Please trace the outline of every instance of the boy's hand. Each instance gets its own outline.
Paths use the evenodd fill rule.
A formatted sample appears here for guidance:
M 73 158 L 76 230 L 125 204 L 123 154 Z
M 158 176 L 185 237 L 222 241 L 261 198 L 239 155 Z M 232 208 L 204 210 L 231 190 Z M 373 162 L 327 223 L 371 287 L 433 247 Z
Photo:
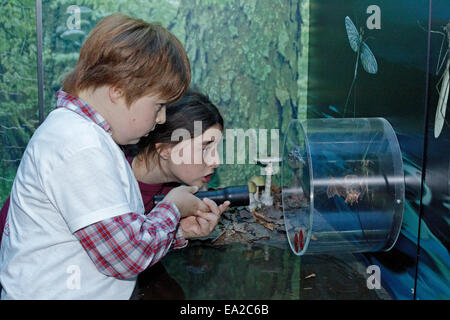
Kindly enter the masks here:
M 191 216 L 183 218 L 180 222 L 180 226 L 183 232 L 186 239 L 206 236 L 210 234 L 214 229 L 218 223 L 222 213 L 229 208 L 230 203 L 231 202 L 227 201 L 219 206 L 213 201 L 207 198 L 202 201 L 208 206 L 209 210 L 205 211 L 198 210 L 195 216 Z
M 194 186 L 181 186 L 171 190 L 164 198 L 163 201 L 173 202 L 178 209 L 180 213 L 182 218 L 187 216 L 196 215 L 198 210 L 205 212 L 210 210 L 208 206 L 200 199 L 193 195 L 195 193 L 198 191 L 198 187 Z

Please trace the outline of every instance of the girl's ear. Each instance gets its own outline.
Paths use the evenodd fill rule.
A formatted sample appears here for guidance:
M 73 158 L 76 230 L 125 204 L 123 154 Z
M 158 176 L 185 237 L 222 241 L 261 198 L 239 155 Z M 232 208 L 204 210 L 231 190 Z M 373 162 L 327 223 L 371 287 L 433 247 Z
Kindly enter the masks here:
M 155 149 L 160 158 L 161 158 L 164 160 L 168 160 L 170 157 L 170 153 L 172 148 L 168 145 L 163 143 L 156 143 L 155 145 Z

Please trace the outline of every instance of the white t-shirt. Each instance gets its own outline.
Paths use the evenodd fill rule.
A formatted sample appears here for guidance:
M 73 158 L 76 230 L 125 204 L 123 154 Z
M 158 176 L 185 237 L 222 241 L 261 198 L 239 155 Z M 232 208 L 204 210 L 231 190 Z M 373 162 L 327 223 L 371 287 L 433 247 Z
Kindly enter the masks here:
M 131 212 L 144 214 L 144 209 L 138 184 L 123 153 L 108 133 L 95 123 L 65 108 L 53 110 L 44 122 L 35 132 L 24 153 L 12 187 L 10 206 L 0 252 L 0 281 L 3 287 L 1 299 L 129 299 L 136 283 L 136 279 L 122 280 L 102 274 L 96 267 L 73 233 L 82 228 L 99 221 Z

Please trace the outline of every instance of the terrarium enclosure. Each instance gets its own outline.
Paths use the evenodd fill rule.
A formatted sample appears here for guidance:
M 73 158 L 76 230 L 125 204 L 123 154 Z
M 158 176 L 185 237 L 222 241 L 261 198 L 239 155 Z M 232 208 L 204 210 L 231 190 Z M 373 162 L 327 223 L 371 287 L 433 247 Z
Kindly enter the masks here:
M 393 247 L 400 232 L 404 205 L 404 181 L 401 151 L 394 131 L 388 122 L 381 118 L 360 118 L 358 119 L 329 119 L 293 120 L 289 126 L 284 140 L 282 175 L 282 204 L 287 235 L 292 251 L 298 255 L 315 253 L 364 252 L 387 251 Z

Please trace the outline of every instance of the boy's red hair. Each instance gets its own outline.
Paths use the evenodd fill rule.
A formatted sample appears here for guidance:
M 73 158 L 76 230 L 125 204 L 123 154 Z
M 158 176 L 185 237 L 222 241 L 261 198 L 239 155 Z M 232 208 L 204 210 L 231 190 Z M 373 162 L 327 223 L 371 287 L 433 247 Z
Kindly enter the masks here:
M 159 94 L 159 98 L 164 99 L 171 103 L 176 101 L 183 96 L 190 84 L 191 75 L 189 61 L 183 46 L 175 36 L 158 23 L 148 23 L 142 20 L 128 17 L 121 14 L 114 14 L 104 18 L 95 26 L 82 47 L 77 65 L 64 79 L 62 89 L 66 92 L 75 96 L 82 90 L 89 89 L 96 89 L 105 85 L 112 85 L 122 90 L 127 104 L 129 105 L 138 98 L 148 94 Z

